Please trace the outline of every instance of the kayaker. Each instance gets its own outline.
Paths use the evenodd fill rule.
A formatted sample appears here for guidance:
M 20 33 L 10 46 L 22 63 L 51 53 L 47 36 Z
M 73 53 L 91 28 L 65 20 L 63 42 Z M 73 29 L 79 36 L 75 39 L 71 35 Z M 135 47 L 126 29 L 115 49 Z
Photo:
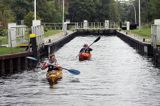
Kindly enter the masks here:
M 42 63 L 41 68 L 43 70 L 47 68 L 48 68 L 47 72 L 58 70 L 61 68 L 60 65 L 57 64 L 57 60 L 55 56 L 55 54 L 51 54 L 49 57 L 49 62 L 47 63 L 48 62 Z
M 83 52 L 87 53 L 90 53 L 90 51 L 94 50 L 87 45 L 89 44 L 84 44 L 82 50 L 81 48 L 80 53 L 85 53 Z

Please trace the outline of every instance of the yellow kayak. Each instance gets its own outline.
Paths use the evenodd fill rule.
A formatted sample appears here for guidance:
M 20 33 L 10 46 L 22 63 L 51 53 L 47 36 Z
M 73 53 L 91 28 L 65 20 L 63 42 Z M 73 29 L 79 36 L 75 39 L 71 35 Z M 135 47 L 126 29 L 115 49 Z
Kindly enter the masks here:
M 46 74 L 47 79 L 50 85 L 56 84 L 59 79 L 62 79 L 62 74 L 63 76 L 62 70 L 54 70 L 56 71 L 51 71 Z

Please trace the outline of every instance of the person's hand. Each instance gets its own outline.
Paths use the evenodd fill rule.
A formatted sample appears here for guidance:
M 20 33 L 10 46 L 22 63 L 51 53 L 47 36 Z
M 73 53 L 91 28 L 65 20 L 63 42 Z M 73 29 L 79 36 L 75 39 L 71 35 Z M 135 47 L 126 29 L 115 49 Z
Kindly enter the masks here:
M 42 70 L 46 69 L 48 66 L 49 65 L 45 62 L 43 62 L 43 64 L 42 62 L 40 66 Z
M 58 64 L 55 66 L 60 70 L 62 67 Z

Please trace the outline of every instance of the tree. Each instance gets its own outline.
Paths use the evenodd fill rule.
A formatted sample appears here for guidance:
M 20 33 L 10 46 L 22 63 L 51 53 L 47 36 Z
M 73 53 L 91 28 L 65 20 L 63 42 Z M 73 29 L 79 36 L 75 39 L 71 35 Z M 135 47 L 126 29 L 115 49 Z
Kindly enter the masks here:
M 150 15 L 152 17 L 151 21 L 152 20 L 160 18 L 160 4 L 159 0 L 151 0 L 147 1 L 149 2 L 150 9 L 149 7 L 150 10 L 149 13 L 149 17 Z
M 24 18 L 24 24 L 28 26 L 29 27 L 33 26 L 32 25 L 32 21 L 34 18 L 34 13 L 31 11 L 29 12 L 28 13 Z
M 69 17 L 71 21 L 79 21 L 88 20 L 92 21 L 95 19 L 92 17 L 95 17 L 96 2 L 93 0 L 80 0 L 82 1 L 78 0 L 72 0 L 74 1 L 70 1 L 69 7 L 68 12 L 69 10 L 69 14 L 68 19 Z
M 71 21 L 81 21 L 85 20 L 92 21 L 103 21 L 107 19 L 109 20 L 110 19 L 116 21 L 118 21 L 119 16 L 118 12 L 116 8 L 117 8 L 117 5 L 115 1 L 113 0 L 72 0 L 74 1 L 70 1 L 69 8 L 69 10 L 68 19 L 69 17 Z
M 3 0 L 1 1 L 0 2 L 0 23 L 3 27 L 7 27 L 7 23 L 14 20 L 14 17 L 12 12 L 8 6 L 5 6 L 6 4 L 4 0 Z

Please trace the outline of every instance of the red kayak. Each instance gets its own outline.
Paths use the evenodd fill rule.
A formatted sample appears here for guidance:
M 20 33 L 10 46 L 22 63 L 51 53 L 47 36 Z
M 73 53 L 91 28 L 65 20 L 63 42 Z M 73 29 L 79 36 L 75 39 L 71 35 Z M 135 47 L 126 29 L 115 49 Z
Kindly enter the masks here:
M 81 61 L 85 60 L 89 60 L 91 57 L 91 53 L 80 53 L 79 56 L 79 60 Z

